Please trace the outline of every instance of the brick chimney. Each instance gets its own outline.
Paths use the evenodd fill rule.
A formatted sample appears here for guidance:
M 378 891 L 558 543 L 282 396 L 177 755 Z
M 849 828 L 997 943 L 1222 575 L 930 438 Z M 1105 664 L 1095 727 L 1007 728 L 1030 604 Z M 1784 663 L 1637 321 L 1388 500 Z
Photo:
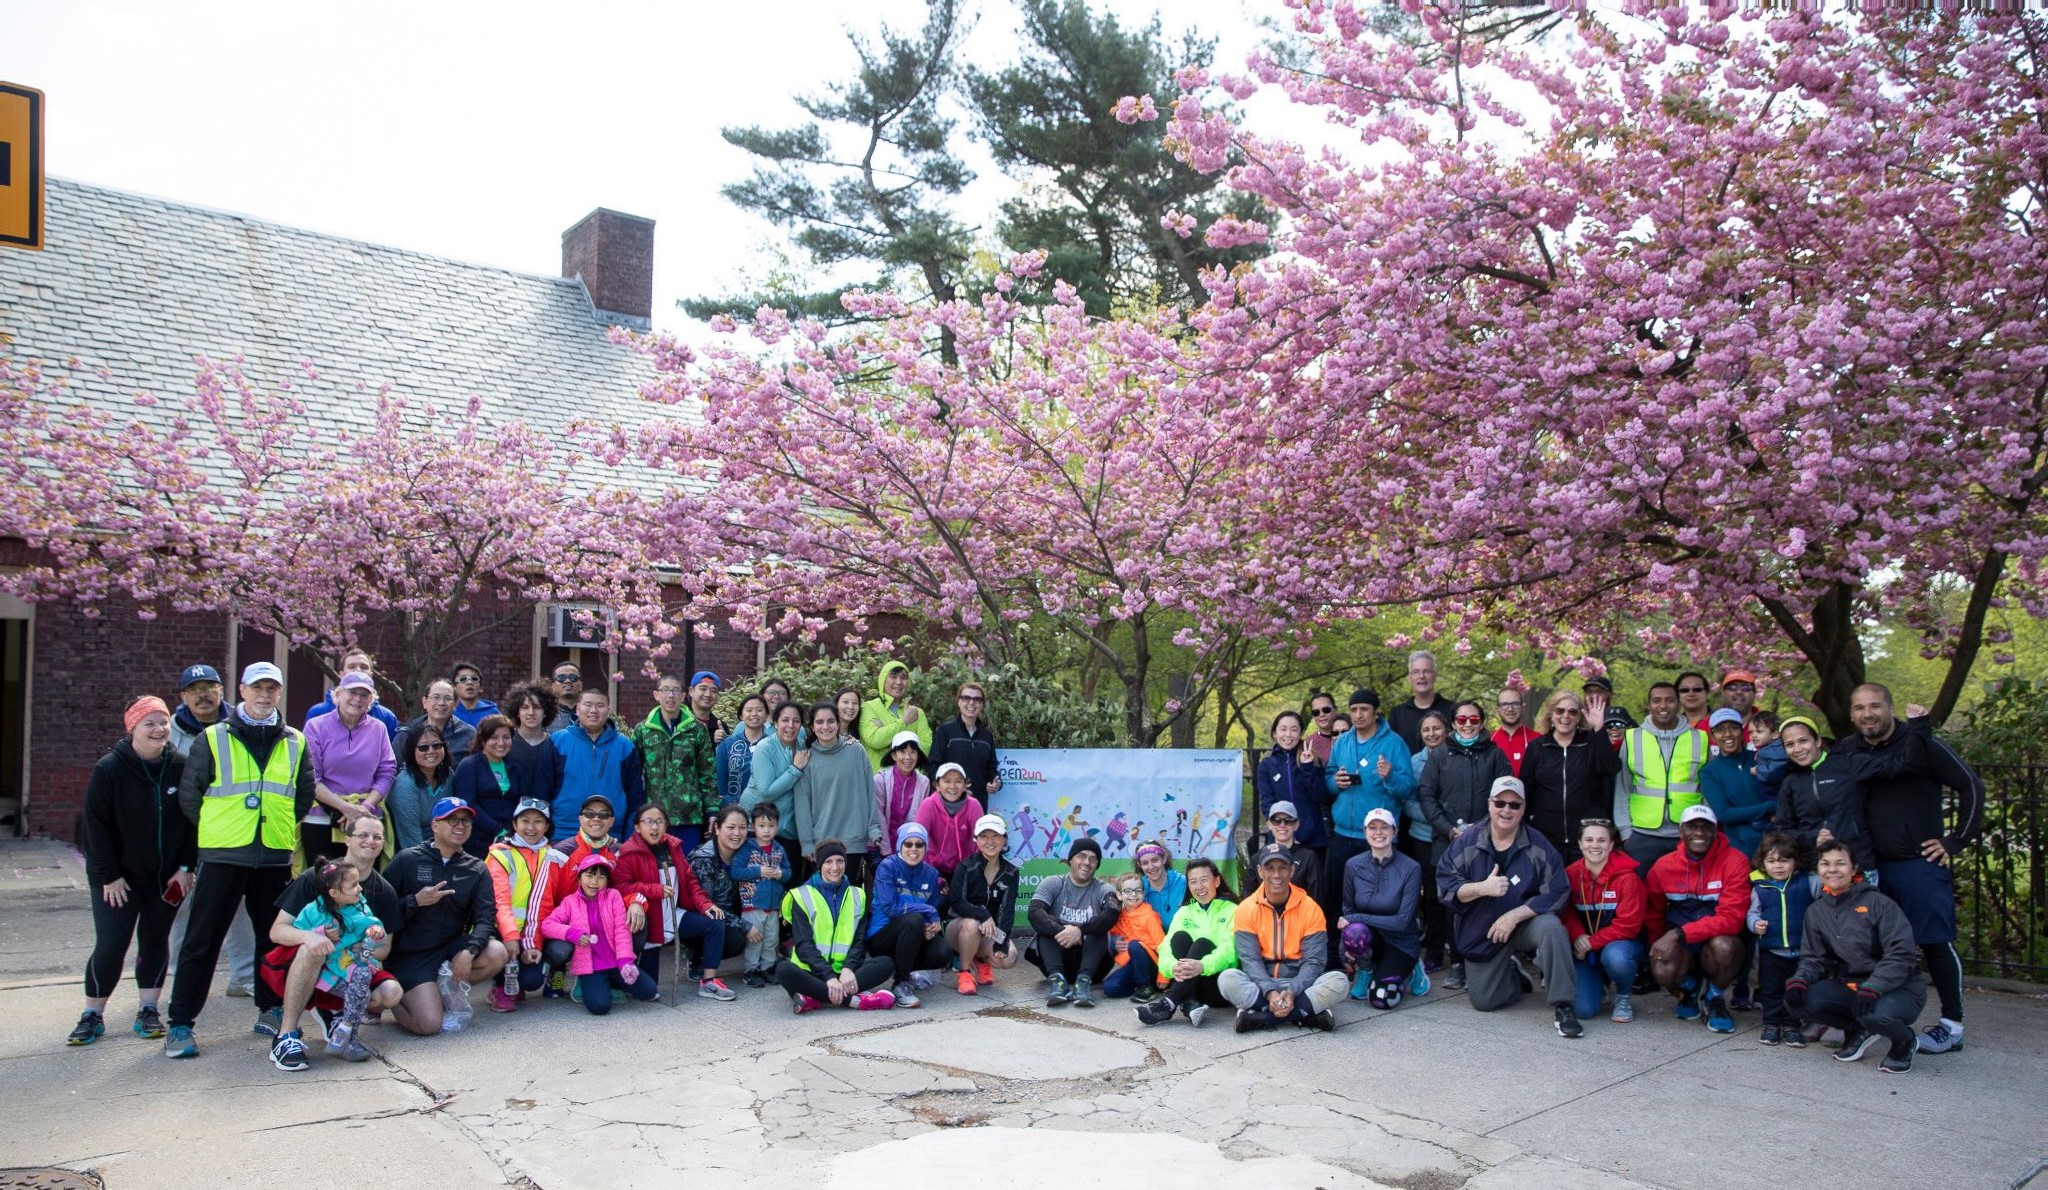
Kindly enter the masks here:
M 622 325 L 643 331 L 651 328 L 654 220 L 598 207 L 562 235 L 562 276 L 582 281 L 600 321 L 607 325 Z

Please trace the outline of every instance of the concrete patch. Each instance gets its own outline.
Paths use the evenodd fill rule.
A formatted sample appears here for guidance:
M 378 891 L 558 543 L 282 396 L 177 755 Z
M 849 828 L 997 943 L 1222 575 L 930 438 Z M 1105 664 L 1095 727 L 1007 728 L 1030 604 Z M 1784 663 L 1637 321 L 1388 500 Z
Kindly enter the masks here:
M 842 1052 L 966 1070 L 1008 1080 L 1086 1079 L 1115 1070 L 1143 1066 L 1149 1056 L 1147 1048 L 1137 1043 L 1085 1029 L 982 1016 L 931 1021 L 838 1039 L 834 1046 Z
M 1384 1185 L 1326 1164 L 1294 1156 L 1231 1160 L 1210 1143 L 1162 1132 L 1111 1134 L 1040 1128 L 1026 1130 L 990 1127 L 942 1129 L 840 1156 L 833 1163 L 832 1183 L 862 1186 L 890 1186 L 902 1190 L 957 1187 L 962 1169 L 985 1169 L 992 1156 L 1008 1154 L 1067 1187 L 1114 1185 L 1120 1190 L 1186 1190 L 1191 1186 L 1229 1186 L 1318 1187 L 1324 1190 L 1385 1190 Z

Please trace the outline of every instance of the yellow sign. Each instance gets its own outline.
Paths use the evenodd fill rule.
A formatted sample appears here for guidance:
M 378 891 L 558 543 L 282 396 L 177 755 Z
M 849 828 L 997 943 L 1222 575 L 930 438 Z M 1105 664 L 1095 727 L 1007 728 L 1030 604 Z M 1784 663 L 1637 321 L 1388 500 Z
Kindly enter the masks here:
M 44 208 L 43 93 L 36 89 L 0 82 L 0 244 L 42 249 L 44 232 Z

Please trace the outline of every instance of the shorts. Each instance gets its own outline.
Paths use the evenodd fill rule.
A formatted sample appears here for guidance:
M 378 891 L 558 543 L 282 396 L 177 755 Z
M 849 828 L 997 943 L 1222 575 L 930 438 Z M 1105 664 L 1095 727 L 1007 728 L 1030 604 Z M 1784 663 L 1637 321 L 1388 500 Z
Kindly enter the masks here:
M 274 993 L 283 999 L 288 971 L 298 951 L 299 947 L 275 946 L 265 953 L 258 965 L 258 977 Z M 340 995 L 317 987 L 308 998 L 307 1007 L 335 1013 L 341 1012 L 344 1008 Z M 374 971 L 371 982 L 372 987 L 397 977 L 380 966 Z
M 441 965 L 462 948 L 458 947 L 445 953 L 433 952 L 405 955 L 391 955 L 386 960 L 392 977 L 398 980 L 403 992 L 409 992 L 419 986 L 437 983 Z
M 1903 860 L 1877 862 L 1880 878 L 1878 889 L 1898 904 L 1911 926 L 1916 943 L 1923 946 L 1953 943 L 1959 938 L 1953 869 L 1921 858 Z

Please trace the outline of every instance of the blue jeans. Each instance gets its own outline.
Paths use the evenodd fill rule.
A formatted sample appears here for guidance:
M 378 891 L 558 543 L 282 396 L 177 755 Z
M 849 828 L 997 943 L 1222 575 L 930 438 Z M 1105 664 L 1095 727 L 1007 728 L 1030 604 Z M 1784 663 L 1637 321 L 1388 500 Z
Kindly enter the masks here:
M 726 932 L 729 919 L 721 918 L 716 919 L 693 911 L 685 911 L 677 925 L 676 938 L 683 940 L 696 940 L 699 944 L 698 953 L 707 977 L 715 976 L 719 966 L 726 956 Z
M 645 970 L 640 971 L 638 981 L 629 987 L 624 984 L 617 969 L 578 977 L 586 1010 L 594 1015 L 607 1015 L 613 1006 L 613 990 L 616 985 L 637 1000 L 646 1001 L 652 1000 L 658 995 L 658 985 L 655 977 Z
M 1127 963 L 1112 969 L 1101 984 L 1105 998 L 1126 998 L 1141 989 L 1155 986 L 1158 971 L 1151 955 L 1141 946 L 1134 943 L 1127 950 Z
M 1612 983 L 1620 995 L 1632 992 L 1638 968 L 1645 952 L 1639 941 L 1625 940 L 1612 942 L 1575 961 L 1577 973 L 1575 1010 L 1580 1017 L 1589 1017 L 1598 1013 L 1607 984 Z

